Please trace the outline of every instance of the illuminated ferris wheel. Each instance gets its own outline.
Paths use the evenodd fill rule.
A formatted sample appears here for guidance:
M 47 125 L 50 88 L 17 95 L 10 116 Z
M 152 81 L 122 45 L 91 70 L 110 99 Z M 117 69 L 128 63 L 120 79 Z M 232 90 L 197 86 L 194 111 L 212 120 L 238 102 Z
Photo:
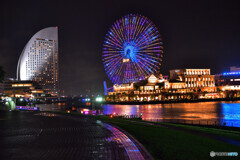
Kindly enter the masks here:
M 103 46 L 103 62 L 105 70 L 111 80 L 115 84 L 119 84 L 135 82 L 144 79 L 145 77 L 157 72 L 161 65 L 162 52 L 163 54 L 162 40 L 158 30 L 152 21 L 141 15 L 130 14 L 123 17 L 116 21 L 112 26 L 108 32 L 105 39 Z

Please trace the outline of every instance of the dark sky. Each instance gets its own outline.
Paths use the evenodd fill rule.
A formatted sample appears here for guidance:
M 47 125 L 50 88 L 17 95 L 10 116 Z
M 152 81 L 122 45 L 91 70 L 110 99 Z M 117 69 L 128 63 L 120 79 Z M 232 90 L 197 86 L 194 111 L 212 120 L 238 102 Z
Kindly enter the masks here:
M 78 1 L 54 1 L 46 0 L 37 1 L 33 0 L 29 1 L 19 0 L 14 1 L 8 0 L 0 0 L 0 65 L 4 67 L 8 77 L 16 78 L 17 61 L 25 45 L 34 34 L 45 27 L 55 26 L 59 26 L 59 48 L 60 70 L 60 84 L 62 89 L 64 89 L 66 94 L 78 95 L 83 94 L 89 89 L 96 94 L 103 92 L 103 81 L 107 80 L 109 87 L 111 84 L 104 70 L 101 58 L 103 41 L 108 30 L 115 21 L 126 14 L 133 13 L 137 13 L 145 16 L 152 20 L 159 29 L 163 39 L 164 47 L 164 56 L 161 71 L 164 75 L 168 74 L 170 69 L 185 68 L 210 68 L 213 74 L 225 71 L 231 66 L 235 65 L 240 66 L 240 0 L 209 0 L 205 1 L 189 0 L 148 0 L 144 1 L 138 0 L 120 0 L 122 1 L 111 0 L 107 1 L 103 0 L 91 1 L 92 0 Z

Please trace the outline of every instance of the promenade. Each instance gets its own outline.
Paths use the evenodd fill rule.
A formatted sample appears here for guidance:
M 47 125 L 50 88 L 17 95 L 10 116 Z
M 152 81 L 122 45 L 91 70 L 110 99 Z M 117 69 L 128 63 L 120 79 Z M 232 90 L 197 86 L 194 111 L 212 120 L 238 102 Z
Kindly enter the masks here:
M 131 137 L 130 140 L 127 135 L 116 128 L 110 125 L 100 122 L 102 121 L 90 119 L 86 117 L 79 117 L 68 115 L 64 115 L 42 112 L 16 112 L 0 111 L 0 128 L 1 126 L 0 135 L 1 139 L 0 148 L 1 148 L 0 159 L 78 159 L 117 159 L 125 160 L 140 159 L 148 159 L 149 157 L 146 158 L 147 153 L 141 153 L 146 151 L 136 140 Z

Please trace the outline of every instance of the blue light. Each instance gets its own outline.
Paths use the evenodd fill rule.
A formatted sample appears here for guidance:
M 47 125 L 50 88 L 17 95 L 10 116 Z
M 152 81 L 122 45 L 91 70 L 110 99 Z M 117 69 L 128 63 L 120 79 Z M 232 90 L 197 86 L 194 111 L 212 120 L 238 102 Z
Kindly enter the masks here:
M 123 51 L 124 57 L 124 59 L 129 59 L 134 62 L 135 60 L 136 62 L 136 57 L 135 56 L 136 52 L 135 51 L 135 47 L 130 45 L 126 45 L 128 46 L 124 47 L 124 53 Z
M 240 72 L 224 72 L 223 75 L 240 75 Z

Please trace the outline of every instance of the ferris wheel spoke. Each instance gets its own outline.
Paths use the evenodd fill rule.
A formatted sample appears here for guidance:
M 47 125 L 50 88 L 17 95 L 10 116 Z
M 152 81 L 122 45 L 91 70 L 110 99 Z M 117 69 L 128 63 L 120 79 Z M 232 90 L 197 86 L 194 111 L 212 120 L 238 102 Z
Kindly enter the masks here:
M 152 42 L 152 37 L 154 37 L 150 34 L 148 34 L 144 32 L 141 36 L 140 38 L 142 38 L 138 41 L 137 45 L 140 47 L 142 46 L 142 44 L 150 43 L 146 45 L 148 45 L 154 42 Z
M 161 48 L 161 45 L 160 47 L 158 41 L 156 40 L 158 42 L 155 43 L 153 43 L 149 45 L 145 45 L 141 47 L 139 47 L 139 50 L 142 50 L 146 48 L 148 49 L 149 48 L 155 49 L 156 48 Z
M 157 37 L 153 40 L 152 40 L 148 43 L 151 43 L 147 45 L 143 45 L 147 43 L 144 41 L 140 43 L 142 44 L 138 44 L 139 47 L 144 46 L 146 47 L 147 46 L 151 44 L 156 45 L 158 44 L 159 40 L 160 39 L 156 39 L 159 37 Z
M 117 50 L 121 50 L 123 49 L 119 47 L 109 43 L 105 44 L 105 47 L 108 47 L 110 49 L 108 50 L 113 49 Z
M 135 70 L 138 72 L 138 76 L 143 75 L 145 75 L 144 70 L 143 71 L 142 67 L 140 67 L 138 63 L 134 63 Z
M 146 28 L 150 26 L 150 24 L 146 25 L 148 26 L 141 25 L 143 26 L 139 29 L 138 35 L 137 33 L 138 40 L 139 42 L 140 34 L 139 36 L 140 33 L 144 34 L 144 32 L 143 32 Z
M 121 46 L 122 44 L 112 33 L 111 31 L 110 34 L 109 39 L 110 39 L 114 42 Z
M 114 31 L 112 31 L 116 36 L 116 38 L 119 38 L 121 42 L 121 45 L 124 41 L 121 36 L 119 32 L 118 33 L 118 29 L 117 31 L 116 28 L 111 29 Z M 121 28 L 120 27 L 120 29 L 121 29 Z
M 137 39 L 136 36 L 136 34 L 140 26 L 141 25 L 138 25 L 139 18 L 137 17 L 135 17 L 135 22 L 133 36 L 132 35 L 133 39 Z
M 119 30 L 117 30 L 114 28 L 115 33 L 117 34 L 120 39 L 121 39 L 122 43 L 124 43 L 125 38 L 123 34 L 123 26 L 120 26 Z
M 149 58 L 149 55 L 148 57 L 144 57 L 144 60 L 150 60 L 145 62 L 148 62 L 150 65 L 150 61 L 154 63 L 157 63 L 157 61 L 153 59 L 154 57 Z
M 121 77 L 122 77 L 123 71 L 123 64 L 121 64 L 120 68 L 115 71 L 114 77 L 118 77 L 117 78 L 119 81 Z
M 113 60 L 107 60 L 106 62 L 106 66 L 110 68 L 117 64 L 117 62 L 118 62 L 122 59 L 120 58 L 116 58 Z
M 158 44 L 156 43 L 160 40 L 156 39 L 154 40 L 150 40 L 152 39 L 148 37 L 144 37 L 144 39 L 143 37 L 140 44 L 140 40 L 138 44 L 137 43 L 138 47 L 146 46 L 144 47 L 151 45 L 151 44 L 156 45 Z
M 139 41 L 139 34 L 143 31 L 141 30 L 145 27 L 142 25 L 141 26 L 142 20 L 143 19 L 140 19 L 139 24 L 139 28 L 136 34 L 136 40 Z
M 139 43 L 143 41 L 143 43 L 146 42 L 145 43 L 150 41 L 144 41 L 143 40 L 148 38 L 149 36 L 145 33 L 143 31 L 141 38 L 137 43 L 136 45 L 140 46 L 139 45 Z
M 119 48 L 123 48 L 121 44 L 116 43 L 115 41 L 110 38 L 106 41 L 110 43 L 107 43 L 113 46 L 118 46 Z
M 144 64 L 145 65 L 146 65 L 151 68 L 155 66 L 151 64 L 153 63 L 151 63 L 145 59 L 149 59 L 147 58 L 143 58 L 139 56 L 139 57 L 142 61 L 140 61 L 141 63 L 143 60 Z M 153 61 L 152 59 L 151 61 Z

